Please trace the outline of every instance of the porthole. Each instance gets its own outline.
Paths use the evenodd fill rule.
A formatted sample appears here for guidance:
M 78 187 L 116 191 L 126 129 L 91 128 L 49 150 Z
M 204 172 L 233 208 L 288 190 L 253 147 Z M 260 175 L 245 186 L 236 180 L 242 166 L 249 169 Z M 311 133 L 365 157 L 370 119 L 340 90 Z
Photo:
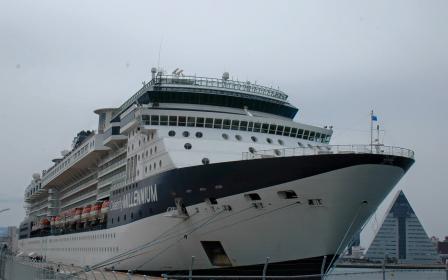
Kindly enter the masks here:
M 241 135 L 235 135 L 235 138 L 239 141 L 243 140 L 242 139 Z
M 227 140 L 229 138 L 228 134 L 224 133 L 222 135 L 223 139 Z
M 276 156 L 280 156 L 281 154 L 280 150 L 276 149 L 275 148 L 274 152 Z
M 272 139 L 270 138 L 266 138 L 266 142 L 270 144 L 272 144 Z
M 207 158 L 203 158 L 202 161 L 203 164 L 205 165 L 210 163 L 209 159 Z
M 157 153 L 157 146 L 155 146 L 154 149 L 154 153 Z
M 280 145 L 284 145 L 284 141 L 282 139 L 278 139 L 278 142 Z
M 162 161 L 160 159 L 159 161 L 159 167 L 163 166 L 162 165 Z
M 257 142 L 258 141 L 257 137 L 253 136 L 251 136 L 251 140 L 254 142 Z
M 189 143 L 185 143 L 184 148 L 188 150 L 190 150 L 192 147 L 193 146 Z
M 174 137 L 176 134 L 176 132 L 172 130 L 168 132 L 168 134 L 170 137 Z
M 298 142 L 299 147 L 304 147 L 304 145 L 300 142 Z
M 249 147 L 249 152 L 251 153 L 255 153 L 256 152 L 255 148 L 251 147 Z
M 196 132 L 195 136 L 198 138 L 202 138 L 203 135 L 202 132 Z
M 187 131 L 185 131 L 181 134 L 185 137 L 187 137 L 191 134 Z

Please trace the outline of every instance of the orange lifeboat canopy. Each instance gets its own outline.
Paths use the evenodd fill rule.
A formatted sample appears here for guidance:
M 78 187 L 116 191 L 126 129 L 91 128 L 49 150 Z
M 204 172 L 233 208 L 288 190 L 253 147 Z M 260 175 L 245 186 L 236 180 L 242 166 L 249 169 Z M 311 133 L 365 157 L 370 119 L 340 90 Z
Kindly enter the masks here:
M 106 214 L 109 210 L 110 201 L 109 200 L 105 200 L 102 204 L 101 208 L 101 212 L 102 214 Z

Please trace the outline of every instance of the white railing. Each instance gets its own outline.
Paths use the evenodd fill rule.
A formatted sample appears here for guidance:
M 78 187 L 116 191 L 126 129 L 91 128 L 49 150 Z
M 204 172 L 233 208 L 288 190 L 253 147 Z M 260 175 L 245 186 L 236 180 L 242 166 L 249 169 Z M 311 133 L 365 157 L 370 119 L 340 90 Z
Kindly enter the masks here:
M 123 166 L 126 164 L 126 158 L 123 159 L 118 161 L 114 163 L 113 163 L 107 167 L 98 172 L 98 177 L 101 177 L 105 175 L 110 172 Z
M 390 146 L 376 145 L 330 145 L 324 146 L 301 147 L 291 148 L 275 149 L 255 151 L 253 153 L 249 152 L 243 152 L 242 156 L 243 160 L 258 159 L 262 158 L 279 157 L 302 156 L 332 154 L 376 154 L 398 156 L 410 158 L 414 159 L 414 151 L 404 148 Z

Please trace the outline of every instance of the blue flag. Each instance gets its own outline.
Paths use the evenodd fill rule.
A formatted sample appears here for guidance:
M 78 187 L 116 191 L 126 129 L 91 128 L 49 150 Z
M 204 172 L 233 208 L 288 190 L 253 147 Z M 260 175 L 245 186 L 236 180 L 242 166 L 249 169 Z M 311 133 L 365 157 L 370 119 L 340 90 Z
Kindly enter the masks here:
M 376 115 L 372 115 L 371 118 L 372 121 L 377 121 L 377 116 Z

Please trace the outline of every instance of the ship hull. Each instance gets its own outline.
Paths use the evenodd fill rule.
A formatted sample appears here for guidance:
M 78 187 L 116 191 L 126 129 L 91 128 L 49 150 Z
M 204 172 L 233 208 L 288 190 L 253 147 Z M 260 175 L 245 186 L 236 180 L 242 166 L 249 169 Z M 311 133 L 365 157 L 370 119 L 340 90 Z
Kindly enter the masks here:
M 178 169 L 138 182 L 121 192 L 112 195 L 112 205 L 107 229 L 97 231 L 24 239 L 19 241 L 22 251 L 45 256 L 48 260 L 83 266 L 102 266 L 119 270 L 133 270 L 160 273 L 179 273 L 187 271 L 192 264 L 196 274 L 210 274 L 214 272 L 222 274 L 260 274 L 265 262 L 269 257 L 268 275 L 318 274 L 323 264 L 326 268 L 332 264 L 353 236 L 364 224 L 413 163 L 412 159 L 395 156 L 364 154 L 340 154 L 246 160 Z M 167 210 L 179 197 L 186 212 Z M 288 197 L 284 191 L 297 196 Z M 149 192 L 140 191 L 150 186 Z

